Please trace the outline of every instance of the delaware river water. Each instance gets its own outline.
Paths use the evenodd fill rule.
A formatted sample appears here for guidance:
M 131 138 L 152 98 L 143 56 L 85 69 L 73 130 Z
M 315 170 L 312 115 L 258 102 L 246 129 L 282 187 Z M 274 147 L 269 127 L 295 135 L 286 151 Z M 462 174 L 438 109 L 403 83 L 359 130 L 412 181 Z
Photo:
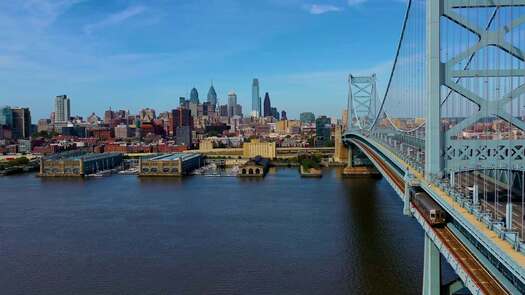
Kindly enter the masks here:
M 342 179 L 337 169 L 326 169 L 322 179 L 302 179 L 296 169 L 284 168 L 271 171 L 265 179 L 258 180 L 229 177 L 209 177 L 197 176 L 180 179 L 163 178 L 143 179 L 133 176 L 115 176 L 92 179 L 43 179 L 30 175 L 0 177 L 0 294 L 356 294 L 420 294 L 423 263 L 423 231 L 415 220 L 402 215 L 402 202 L 384 179 Z M 444 270 L 446 277 L 453 277 L 449 268 Z

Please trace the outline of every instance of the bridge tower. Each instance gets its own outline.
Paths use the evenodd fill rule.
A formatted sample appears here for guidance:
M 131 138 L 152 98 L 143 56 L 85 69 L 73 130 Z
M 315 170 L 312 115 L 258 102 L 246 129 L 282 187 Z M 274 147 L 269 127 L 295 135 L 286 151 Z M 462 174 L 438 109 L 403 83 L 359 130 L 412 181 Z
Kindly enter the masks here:
M 357 129 L 369 129 L 376 117 L 377 99 L 376 77 L 375 73 L 370 76 L 354 76 L 350 74 L 349 77 L 348 113 L 348 130 Z
M 525 92 L 525 85 L 518 81 L 525 75 L 525 69 L 519 67 L 525 60 L 525 53 L 515 44 L 515 38 L 511 37 L 512 31 L 525 24 L 525 19 L 522 14 L 510 15 L 510 22 L 499 23 L 496 16 L 507 8 L 525 5 L 525 0 L 480 1 L 458 0 L 426 0 L 426 86 L 425 176 L 439 178 L 460 171 L 501 169 L 503 162 L 506 169 L 525 170 L 524 144 L 525 140 L 499 137 L 488 140 L 466 140 L 457 135 L 488 117 L 500 119 L 521 132 L 525 132 L 525 122 L 510 110 L 521 104 L 518 100 Z M 457 25 L 474 36 L 475 41 L 443 57 L 443 48 L 442 43 L 445 33 L 440 30 L 445 20 Z M 448 130 L 443 127 L 443 106 L 448 100 L 466 100 L 474 106 L 474 111 L 469 114 L 463 114 L 464 118 Z M 469 11 L 490 10 L 494 11 L 483 26 L 467 17 Z M 491 63 L 483 64 L 473 61 L 490 50 L 498 54 Z M 468 87 L 469 83 L 483 85 L 488 88 L 494 88 L 498 93 L 487 95 Z M 512 58 L 515 62 L 508 62 Z
M 348 81 L 349 83 L 348 106 L 348 122 L 347 131 L 356 130 L 369 130 L 374 122 L 376 116 L 377 100 L 376 75 L 366 76 L 355 76 L 350 73 Z M 375 168 L 368 158 L 362 151 L 349 143 L 348 148 L 347 166 L 344 171 L 344 175 L 349 176 L 379 176 L 380 174 Z

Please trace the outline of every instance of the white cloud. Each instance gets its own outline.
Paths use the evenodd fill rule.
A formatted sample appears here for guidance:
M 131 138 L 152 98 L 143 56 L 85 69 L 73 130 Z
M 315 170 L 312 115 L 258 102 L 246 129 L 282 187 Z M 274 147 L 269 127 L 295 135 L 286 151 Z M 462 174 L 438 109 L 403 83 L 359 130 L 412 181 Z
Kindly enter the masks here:
M 303 8 L 309 12 L 311 14 L 317 15 L 326 13 L 331 12 L 335 12 L 343 10 L 339 7 L 334 5 L 314 4 L 307 4 L 309 5 L 304 5 Z
M 84 26 L 84 31 L 86 34 L 90 34 L 97 30 L 105 28 L 109 26 L 117 25 L 131 18 L 139 15 L 143 13 L 147 8 L 143 6 L 131 6 L 121 11 L 113 14 L 111 14 L 102 20 L 101 21 Z
M 352 7 L 352 6 L 356 6 L 364 3 L 368 1 L 369 0 L 347 0 L 348 5 Z

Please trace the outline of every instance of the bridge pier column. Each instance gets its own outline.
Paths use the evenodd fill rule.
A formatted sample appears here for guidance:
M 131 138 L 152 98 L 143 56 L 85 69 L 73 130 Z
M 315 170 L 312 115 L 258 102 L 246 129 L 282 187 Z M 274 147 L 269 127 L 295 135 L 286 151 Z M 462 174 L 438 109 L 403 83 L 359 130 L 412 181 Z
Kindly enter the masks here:
M 347 167 L 353 167 L 353 149 L 351 144 L 349 144 L 348 147 L 348 152 Z
M 440 255 L 439 250 L 429 236 L 425 233 L 424 244 L 424 261 L 423 288 L 422 295 L 440 295 L 441 281 L 440 273 L 441 275 L 440 262 Z
M 370 162 L 362 152 L 361 153 L 353 149 L 359 149 L 351 143 L 348 147 L 348 158 L 347 165 L 343 172 L 343 176 L 350 177 L 369 177 L 371 176 L 376 177 L 380 177 L 379 171 L 375 168 L 373 164 L 366 162 Z M 356 153 L 355 157 L 358 162 L 355 166 L 354 163 L 354 153 Z

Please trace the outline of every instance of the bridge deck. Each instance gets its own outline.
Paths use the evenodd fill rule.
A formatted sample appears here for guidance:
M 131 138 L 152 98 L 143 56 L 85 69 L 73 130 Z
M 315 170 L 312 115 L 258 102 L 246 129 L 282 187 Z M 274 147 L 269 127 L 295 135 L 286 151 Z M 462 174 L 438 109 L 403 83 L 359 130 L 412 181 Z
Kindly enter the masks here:
M 390 151 L 388 156 L 394 158 L 397 162 L 402 164 L 420 183 L 422 186 L 425 185 L 437 194 L 444 201 L 464 218 L 497 247 L 512 259 L 517 265 L 523 269 L 525 269 L 525 255 L 518 252 L 513 249 L 512 245 L 498 237 L 497 233 L 487 228 L 485 224 L 478 220 L 464 208 L 457 204 L 452 197 L 435 185 L 427 181 L 422 173 L 414 169 L 406 162 Z
M 486 294 L 509 294 L 498 281 L 494 277 L 459 239 L 448 228 L 444 227 L 445 228 L 432 228 L 438 237 L 455 257 L 478 287 Z M 356 144 L 374 160 L 391 179 L 397 187 L 399 191 L 404 192 L 405 186 L 405 182 L 403 178 L 388 165 L 385 162 L 377 153 L 363 143 L 356 141 Z

